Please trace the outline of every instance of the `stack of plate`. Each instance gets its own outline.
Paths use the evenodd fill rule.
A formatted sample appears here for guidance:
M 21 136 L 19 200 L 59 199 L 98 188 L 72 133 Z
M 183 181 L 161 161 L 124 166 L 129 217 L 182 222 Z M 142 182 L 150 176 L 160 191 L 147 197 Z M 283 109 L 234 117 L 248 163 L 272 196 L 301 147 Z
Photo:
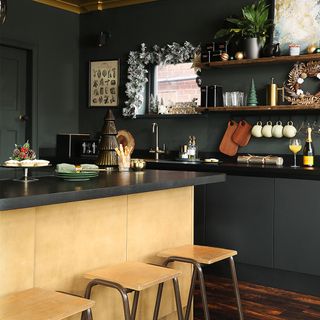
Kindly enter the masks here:
M 56 178 L 57 177 L 61 178 L 67 181 L 86 181 L 90 179 L 98 176 L 99 172 L 79 172 L 63 173 L 55 171 Z

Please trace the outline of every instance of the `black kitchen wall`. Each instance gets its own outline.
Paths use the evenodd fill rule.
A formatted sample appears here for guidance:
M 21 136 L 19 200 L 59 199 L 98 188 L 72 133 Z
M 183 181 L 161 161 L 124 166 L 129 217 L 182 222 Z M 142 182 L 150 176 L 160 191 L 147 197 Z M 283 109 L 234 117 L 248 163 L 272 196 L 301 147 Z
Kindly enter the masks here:
M 34 74 L 36 88 L 33 88 L 37 94 L 33 98 L 33 102 L 37 107 L 37 123 L 33 123 L 38 129 L 37 137 L 33 137 L 34 143 L 38 140 L 40 148 L 55 148 L 56 134 L 63 132 L 78 132 L 79 100 L 78 96 L 79 90 L 78 86 L 79 50 L 79 15 L 57 9 L 28 0 L 8 0 L 8 15 L 6 23 L 0 26 L 0 37 L 1 43 L 15 45 L 22 48 L 34 48 L 35 59 Z
M 138 49 L 140 44 L 144 42 L 149 46 L 156 44 L 162 46 L 168 43 L 189 41 L 195 45 L 212 40 L 215 32 L 222 27 L 224 18 L 239 13 L 241 8 L 252 1 L 234 0 L 215 1 L 211 0 L 163 0 L 152 3 L 108 10 L 98 13 L 87 14 L 80 17 L 80 32 L 82 40 L 80 52 L 80 115 L 80 131 L 94 133 L 101 129 L 106 109 L 88 108 L 88 96 L 87 92 L 88 80 L 88 60 L 121 58 L 121 89 L 120 106 L 124 105 L 125 98 L 126 62 L 129 51 Z M 295 125 L 299 127 L 303 121 L 313 121 L 318 119 L 318 115 L 310 113 L 302 115 L 296 115 L 292 112 L 280 115 L 257 114 L 253 115 L 211 114 L 206 117 L 192 117 L 180 119 L 155 119 L 160 127 L 160 144 L 164 143 L 172 150 L 177 150 L 181 144 L 185 144 L 189 135 L 196 135 L 201 151 L 217 151 L 227 123 L 229 119 L 239 120 L 244 118 L 252 124 L 261 119 L 264 123 L 269 120 L 286 122 L 293 119 Z M 235 90 L 248 91 L 252 77 L 254 78 L 258 92 L 260 105 L 265 103 L 265 88 L 273 76 L 280 86 L 285 80 L 293 65 L 289 64 L 249 66 L 202 71 L 202 76 L 205 84 L 221 84 L 226 91 Z M 135 138 L 138 149 L 149 149 L 152 143 L 151 125 L 154 119 L 144 119 L 130 120 L 122 118 L 118 109 L 113 109 L 117 117 L 116 122 L 118 129 L 126 129 L 132 132 Z M 288 152 L 288 139 L 263 139 L 252 139 L 247 147 L 240 149 L 240 152 L 284 154 Z M 102 48 L 96 47 L 90 43 L 101 29 L 113 33 L 106 47 Z M 320 147 L 316 141 L 316 149 Z

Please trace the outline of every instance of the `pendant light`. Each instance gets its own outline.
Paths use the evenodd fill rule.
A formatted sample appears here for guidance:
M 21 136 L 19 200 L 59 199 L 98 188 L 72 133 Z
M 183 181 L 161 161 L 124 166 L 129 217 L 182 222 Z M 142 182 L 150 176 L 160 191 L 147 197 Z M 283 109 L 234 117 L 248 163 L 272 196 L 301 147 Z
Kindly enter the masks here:
M 7 14 L 7 0 L 0 0 L 0 23 L 3 24 L 5 23 Z
M 104 47 L 106 44 L 108 38 L 110 38 L 110 32 L 100 31 L 98 36 L 98 40 L 97 43 L 98 47 Z M 102 16 L 103 6 L 103 1 L 98 1 L 97 4 L 97 10 L 100 11 L 99 15 Z M 101 18 L 100 20 L 102 20 Z

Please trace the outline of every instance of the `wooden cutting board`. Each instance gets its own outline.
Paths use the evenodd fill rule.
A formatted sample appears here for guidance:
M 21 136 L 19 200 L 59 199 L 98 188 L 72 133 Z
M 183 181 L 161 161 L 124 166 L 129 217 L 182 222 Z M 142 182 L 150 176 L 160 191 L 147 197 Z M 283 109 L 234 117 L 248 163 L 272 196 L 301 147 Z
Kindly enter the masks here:
M 220 152 L 229 156 L 233 156 L 237 154 L 238 148 L 238 144 L 237 144 L 233 141 L 232 137 L 237 128 L 238 125 L 236 121 L 230 120 L 228 123 L 228 125 L 221 142 L 219 148 L 219 150 Z
M 232 141 L 242 147 L 247 145 L 249 142 L 251 137 L 251 133 L 252 125 L 247 122 L 244 120 L 243 120 L 239 122 L 237 127 L 235 131 L 232 136 Z

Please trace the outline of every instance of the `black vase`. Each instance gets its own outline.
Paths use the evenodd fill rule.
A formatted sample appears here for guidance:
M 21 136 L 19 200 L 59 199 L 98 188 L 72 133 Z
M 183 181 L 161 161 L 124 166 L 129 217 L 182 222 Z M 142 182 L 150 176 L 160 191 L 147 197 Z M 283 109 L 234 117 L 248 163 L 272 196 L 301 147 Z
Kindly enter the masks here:
M 263 48 L 263 56 L 265 57 L 280 56 L 280 45 L 279 43 L 271 44 L 272 43 L 268 44 Z
M 1 25 L 2 23 L 3 25 L 6 20 L 7 12 L 7 0 L 0 0 L 0 21 Z

